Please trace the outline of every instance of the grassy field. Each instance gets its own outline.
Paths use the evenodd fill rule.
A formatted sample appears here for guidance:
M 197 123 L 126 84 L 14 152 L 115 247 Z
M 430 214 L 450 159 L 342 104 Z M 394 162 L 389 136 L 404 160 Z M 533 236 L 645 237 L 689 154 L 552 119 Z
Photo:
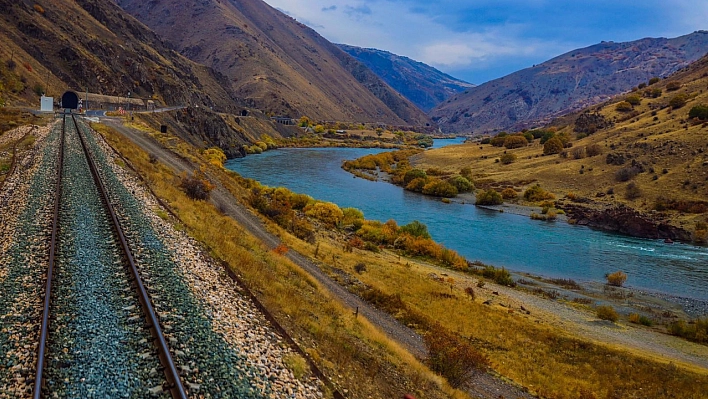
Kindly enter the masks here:
M 435 168 L 458 174 L 461 168 L 470 168 L 477 188 L 496 188 L 513 187 L 520 192 L 535 182 L 555 194 L 557 199 L 572 198 L 582 201 L 585 206 L 601 206 L 623 204 L 645 212 L 663 211 L 655 217 L 694 232 L 697 223 L 704 223 L 708 220 L 705 212 L 693 213 L 661 209 L 656 206 L 660 200 L 699 202 L 708 200 L 708 123 L 688 119 L 689 109 L 700 104 L 708 104 L 708 67 L 699 66 L 591 109 L 615 124 L 584 137 L 573 131 L 576 114 L 560 120 L 554 124 L 558 134 L 565 134 L 570 137 L 572 146 L 558 155 L 543 155 L 544 146 L 537 139 L 527 146 L 512 149 L 477 143 L 454 146 L 428 151 L 411 159 L 413 165 L 422 169 Z M 635 95 L 639 98 L 639 103 L 624 111 L 617 110 L 617 105 Z M 619 175 L 634 164 L 639 165 L 642 171 L 624 181 Z M 685 96 L 685 106 L 673 107 L 668 104 L 677 96 Z M 608 163 L 608 156 L 618 156 L 625 158 L 622 165 Z M 515 154 L 516 160 L 508 164 L 498 161 L 506 154 Z M 601 151 L 598 155 L 588 157 L 586 149 L 593 146 Z M 662 93 L 656 97 L 644 95 L 644 91 L 657 89 Z M 637 188 L 631 196 L 628 191 L 631 183 Z
M 485 296 L 480 293 L 488 291 L 477 288 L 477 277 L 445 269 L 385 251 L 378 254 L 356 249 L 351 254 L 345 251 L 340 240 L 331 238 L 332 234 L 319 234 L 318 262 L 337 280 L 348 286 L 357 286 L 360 282 L 390 295 L 398 294 L 406 306 L 438 322 L 468 339 L 488 355 L 496 372 L 526 387 L 545 398 L 697 398 L 708 397 L 708 370 L 654 360 L 655 356 L 650 353 L 634 353 L 620 347 L 596 343 L 581 339 L 548 324 L 536 316 L 502 307 L 484 305 Z M 314 256 L 316 246 L 291 237 L 286 240 L 290 246 L 302 253 Z M 477 292 L 477 299 L 471 299 L 465 288 L 471 288 Z M 358 273 L 355 266 L 362 263 L 366 265 L 366 272 Z M 393 314 L 404 320 L 404 314 Z M 442 278 L 430 278 L 433 273 Z

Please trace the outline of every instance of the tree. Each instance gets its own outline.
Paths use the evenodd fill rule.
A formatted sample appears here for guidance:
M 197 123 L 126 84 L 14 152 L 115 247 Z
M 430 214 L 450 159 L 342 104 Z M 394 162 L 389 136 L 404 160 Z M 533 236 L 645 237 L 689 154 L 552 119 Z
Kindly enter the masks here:
M 564 147 L 563 142 L 559 139 L 555 137 L 553 137 L 544 144 L 544 148 L 543 153 L 546 155 L 558 154 L 562 151 Z
M 696 118 L 700 120 L 708 120 L 708 105 L 703 104 L 699 104 L 691 108 L 689 112 L 689 118 Z

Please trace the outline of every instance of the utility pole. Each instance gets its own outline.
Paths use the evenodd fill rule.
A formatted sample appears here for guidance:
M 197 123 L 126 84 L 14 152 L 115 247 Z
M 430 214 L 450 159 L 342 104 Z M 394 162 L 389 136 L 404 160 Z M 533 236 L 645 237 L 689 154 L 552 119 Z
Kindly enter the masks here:
M 85 104 L 86 102 L 85 108 L 87 112 L 89 110 L 88 93 L 88 86 L 86 86 L 86 96 L 85 101 L 86 99 Z

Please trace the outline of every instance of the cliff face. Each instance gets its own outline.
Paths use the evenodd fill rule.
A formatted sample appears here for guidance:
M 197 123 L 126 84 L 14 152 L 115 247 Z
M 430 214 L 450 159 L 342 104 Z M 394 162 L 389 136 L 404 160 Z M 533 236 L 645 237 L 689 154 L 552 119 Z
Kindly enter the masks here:
M 430 114 L 445 132 L 480 134 L 525 128 L 547 123 L 554 117 L 604 101 L 654 77 L 666 77 L 705 55 L 708 49 L 708 32 L 701 31 L 672 39 L 650 38 L 624 43 L 607 42 L 569 52 L 546 62 L 486 83 L 454 96 L 432 110 Z
M 197 62 L 210 66 L 229 77 L 237 95 L 251 101 L 254 106 L 265 111 L 297 118 L 303 115 L 319 120 L 378 122 L 400 125 L 427 125 L 431 119 L 401 95 L 392 89 L 365 66 L 345 53 L 311 29 L 269 6 L 261 0 L 224 1 L 218 0 L 155 0 L 148 2 L 136 0 L 119 0 L 118 4 L 170 42 L 184 55 Z
M 457 79 L 423 63 L 412 60 L 406 57 L 396 55 L 386 51 L 368 48 L 363 48 L 341 44 L 337 46 L 364 64 L 388 84 L 425 112 L 427 112 L 453 95 L 475 87 L 475 85 Z

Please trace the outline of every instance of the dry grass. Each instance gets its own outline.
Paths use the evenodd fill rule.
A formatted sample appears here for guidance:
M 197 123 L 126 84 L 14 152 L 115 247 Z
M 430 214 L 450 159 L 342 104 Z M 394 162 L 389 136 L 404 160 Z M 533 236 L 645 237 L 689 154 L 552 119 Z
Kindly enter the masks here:
M 149 155 L 106 127 L 96 126 L 114 147 L 118 149 L 146 179 L 154 191 L 180 216 L 190 234 L 208 248 L 214 256 L 227 262 L 246 282 L 255 294 L 338 387 L 348 390 L 350 398 L 387 397 L 401 397 L 407 391 L 426 398 L 466 398 L 465 394 L 454 390 L 403 349 L 398 346 L 360 317 L 356 318 L 308 275 L 287 259 L 268 249 L 248 234 L 232 219 L 223 215 L 211 204 L 191 201 L 178 188 L 179 177 L 159 163 L 149 163 Z M 229 173 L 210 166 L 210 173 L 217 175 L 235 189 L 236 180 L 229 177 Z M 191 148 L 188 155 L 196 157 L 199 151 Z
M 677 76 L 683 85 L 678 91 L 667 93 L 664 82 L 654 85 L 665 89 L 660 98 L 643 98 L 631 113 L 618 112 L 614 105 L 624 97 L 596 108 L 607 119 L 617 121 L 613 127 L 599 131 L 585 138 L 577 139 L 573 130 L 574 117 L 563 119 L 558 133 L 568 133 L 573 139 L 567 158 L 557 155 L 543 156 L 543 147 L 537 139 L 529 146 L 512 150 L 488 145 L 466 144 L 428 151 L 413 158 L 411 163 L 423 169 L 432 167 L 456 173 L 463 167 L 470 167 L 476 184 L 509 184 L 521 189 L 535 181 L 561 199 L 568 192 L 605 204 L 622 203 L 643 211 L 652 210 L 658 198 L 663 197 L 693 201 L 705 200 L 708 196 L 708 125 L 687 120 L 689 111 L 695 105 L 708 103 L 708 75 L 703 73 L 708 67 Z M 626 183 L 620 183 L 614 178 L 617 171 L 631 164 L 632 158 L 645 165 L 645 171 L 632 179 L 641 191 L 640 198 L 626 198 L 623 194 Z M 706 215 L 672 213 L 667 215 L 675 225 L 683 226 L 691 232 L 696 221 L 705 221 Z M 574 159 L 573 150 L 597 145 L 602 151 L 602 155 Z M 666 106 L 670 98 L 677 93 L 686 93 L 689 99 L 684 107 L 673 110 Z M 605 162 L 608 153 L 625 153 L 629 161 L 623 165 L 610 165 Z M 505 153 L 517 155 L 517 162 L 506 165 L 496 161 Z M 610 188 L 614 188 L 615 195 L 604 195 Z
M 342 244 L 322 234 L 319 238 L 318 262 L 330 265 L 346 272 L 351 279 L 358 280 L 387 294 L 400 294 L 403 301 L 414 310 L 436 320 L 449 329 L 469 338 L 489 356 L 496 371 L 546 398 L 611 397 L 634 397 L 641 391 L 641 398 L 704 397 L 708 384 L 707 370 L 696 370 L 691 366 L 678 366 L 661 361 L 652 360 L 655 355 L 648 353 L 631 353 L 622 348 L 615 348 L 580 339 L 556 328 L 546 325 L 545 321 L 521 312 L 510 313 L 508 308 L 497 306 L 490 307 L 483 304 L 494 288 L 475 289 L 477 299 L 471 300 L 464 288 L 475 286 L 475 277 L 443 269 L 385 252 L 376 254 L 356 249 L 351 254 L 342 250 Z M 313 257 L 316 246 L 283 235 L 290 247 Z M 431 273 L 449 275 L 441 281 L 431 278 Z M 366 264 L 366 271 L 358 274 L 355 266 L 360 263 Z

